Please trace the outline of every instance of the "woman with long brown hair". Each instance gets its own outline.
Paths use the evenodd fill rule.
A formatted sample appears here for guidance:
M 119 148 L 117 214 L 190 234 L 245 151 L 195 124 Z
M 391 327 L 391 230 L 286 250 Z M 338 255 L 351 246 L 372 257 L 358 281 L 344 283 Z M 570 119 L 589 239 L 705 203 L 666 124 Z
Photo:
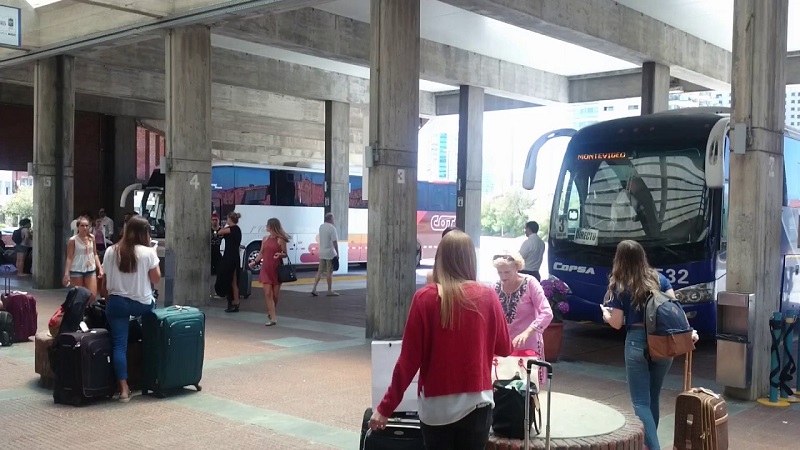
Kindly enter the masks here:
M 94 237 L 90 231 L 91 221 L 87 216 L 80 216 L 76 221 L 77 233 L 68 240 L 65 270 L 63 278 L 63 286 L 85 287 L 96 297 L 98 289 L 97 279 L 102 278 L 104 274 Z
M 604 321 L 616 329 L 626 326 L 625 359 L 626 374 L 631 398 L 635 412 L 644 425 L 646 446 L 650 449 L 660 449 L 657 433 L 660 414 L 659 409 L 659 398 L 664 379 L 672 363 L 672 359 L 651 359 L 647 352 L 647 338 L 644 326 L 644 307 L 652 291 L 660 291 L 671 297 L 675 296 L 672 286 L 664 276 L 650 266 L 644 249 L 637 241 L 625 240 L 618 244 L 609 281 L 605 304 L 601 306 Z
M 482 450 L 486 445 L 492 420 L 493 397 L 491 367 L 494 356 L 509 356 L 512 348 L 504 314 L 494 289 L 477 282 L 477 267 L 475 246 L 469 236 L 460 230 L 453 230 L 444 237 L 438 247 L 433 270 L 433 284 L 429 284 L 417 291 L 412 301 L 403 337 L 401 351 L 387 392 L 370 420 L 371 429 L 385 428 L 389 417 L 399 404 L 414 375 L 419 371 L 418 392 L 418 408 L 426 449 Z
M 217 276 L 215 284 L 215 290 L 217 295 L 225 297 L 228 303 L 228 307 L 224 312 L 238 312 L 240 303 L 239 294 L 239 278 L 241 275 L 240 254 L 240 249 L 242 238 L 241 230 L 238 225 L 238 222 L 241 217 L 240 213 L 233 211 L 228 214 L 226 225 L 217 232 L 217 236 L 222 237 L 225 244 L 225 249 L 217 268 Z
M 267 221 L 266 229 L 269 234 L 262 239 L 261 249 L 255 261 L 251 262 L 250 266 L 252 267 L 261 262 L 262 266 L 259 275 L 259 280 L 263 287 L 269 319 L 270 320 L 264 325 L 269 326 L 277 325 L 276 308 L 279 298 L 281 283 L 278 277 L 278 268 L 282 263 L 282 259 L 287 256 L 287 244 L 290 240 L 289 236 L 283 229 L 280 221 L 276 218 L 272 218 Z
M 106 251 L 103 264 L 107 278 L 106 283 L 109 296 L 107 301 L 106 316 L 109 324 L 113 342 L 113 364 L 120 391 L 119 401 L 126 402 L 130 399 L 130 391 L 127 381 L 127 348 L 130 316 L 138 317 L 155 308 L 153 288 L 161 278 L 158 255 L 155 248 L 150 247 L 150 227 L 147 221 L 140 217 L 132 217 L 125 225 L 122 239 Z

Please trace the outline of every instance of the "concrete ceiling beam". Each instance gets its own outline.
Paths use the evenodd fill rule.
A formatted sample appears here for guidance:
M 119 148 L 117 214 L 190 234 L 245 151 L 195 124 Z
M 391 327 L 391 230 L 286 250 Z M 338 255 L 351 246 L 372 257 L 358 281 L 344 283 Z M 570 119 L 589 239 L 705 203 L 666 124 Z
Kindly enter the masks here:
M 636 97 L 641 97 L 641 84 L 642 80 L 641 69 L 632 69 L 628 70 L 599 73 L 569 77 L 569 103 L 578 103 Z M 800 52 L 790 52 L 787 56 L 787 61 L 785 66 L 786 74 L 786 85 L 800 84 Z M 695 92 L 717 90 L 730 93 L 730 89 L 711 89 L 683 79 L 676 79 L 677 85 L 684 92 Z
M 76 110 L 115 116 L 159 119 L 163 119 L 165 115 L 164 105 L 160 103 L 114 98 L 82 93 L 76 93 Z M 21 84 L 14 84 L 0 83 L 0 103 L 28 106 L 33 106 L 34 91 L 32 87 Z
M 716 90 L 730 90 L 732 53 L 612 0 L 445 0 L 440 0 L 445 3 L 541 34 L 580 46 L 639 65 L 647 61 L 653 61 L 670 66 L 672 76 Z
M 499 96 L 488 94 L 484 94 L 484 112 L 537 107 L 541 105 Z M 436 99 L 436 116 L 451 115 L 459 114 L 460 96 L 459 90 L 450 92 L 443 92 L 435 93 Z
M 93 0 L 78 2 L 63 1 L 35 9 L 26 7 L 25 14 L 32 20 L 24 26 L 27 30 L 23 36 L 23 46 L 27 51 L 23 53 L 15 50 L 0 49 L 0 67 L 28 63 L 37 59 L 139 36 L 144 36 L 167 29 L 205 23 L 209 23 L 250 14 L 256 11 L 263 13 L 278 13 L 322 4 L 331 0 L 140 0 L 135 2 L 116 0 Z M 134 11 L 127 12 L 119 9 L 120 6 Z M 27 3 L 23 0 L 11 0 L 20 4 Z M 151 17 L 141 15 L 143 11 L 147 12 Z M 116 10 L 107 6 L 117 6 Z M 161 18 L 152 17 L 164 14 Z
M 252 16 L 244 20 L 231 21 L 214 28 L 213 32 L 220 35 L 368 68 L 370 64 L 370 24 L 311 8 L 278 14 Z M 568 85 L 566 77 L 431 41 L 421 39 L 420 77 L 425 80 L 452 85 L 470 85 L 484 88 L 498 95 L 536 103 L 549 102 L 566 102 Z
M 332 100 L 351 104 L 354 108 L 365 108 L 369 100 L 369 80 L 348 75 L 222 48 L 214 47 L 212 51 L 212 79 L 215 83 L 313 100 Z M 80 52 L 76 54 L 78 61 L 89 60 L 98 66 L 110 65 L 116 67 L 153 73 L 157 71 L 161 78 L 157 89 L 145 86 L 141 88 L 158 92 L 163 101 L 164 44 L 162 40 L 156 39 L 137 43 L 126 47 Z M 433 93 L 420 91 L 420 116 L 436 116 L 436 105 Z M 6 70 L 0 70 L 0 78 Z

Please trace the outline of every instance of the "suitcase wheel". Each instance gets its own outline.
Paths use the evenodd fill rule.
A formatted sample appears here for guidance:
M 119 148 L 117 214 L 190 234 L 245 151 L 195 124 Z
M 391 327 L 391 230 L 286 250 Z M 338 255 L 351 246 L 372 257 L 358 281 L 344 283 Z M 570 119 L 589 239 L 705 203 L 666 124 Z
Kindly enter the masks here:
M 202 391 L 202 386 L 198 384 L 195 384 L 194 386 L 198 392 Z
M 141 391 L 143 396 L 145 395 L 149 395 L 148 394 L 149 391 L 146 389 L 142 389 L 142 391 Z
M 81 406 L 82 402 L 81 396 L 75 395 L 72 400 L 72 405 L 76 407 L 77 407 Z
M 62 399 L 60 393 L 59 394 L 58 390 L 55 390 L 53 394 L 53 399 L 55 404 L 58 404 L 62 403 Z

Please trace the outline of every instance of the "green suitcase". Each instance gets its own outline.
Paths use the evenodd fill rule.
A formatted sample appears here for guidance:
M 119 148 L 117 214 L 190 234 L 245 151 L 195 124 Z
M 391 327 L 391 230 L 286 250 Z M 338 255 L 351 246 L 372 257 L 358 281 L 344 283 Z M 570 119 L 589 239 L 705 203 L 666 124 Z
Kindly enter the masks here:
M 165 391 L 192 385 L 199 391 L 201 390 L 200 381 L 202 377 L 204 354 L 205 314 L 197 308 L 182 306 L 172 306 L 161 309 L 156 309 L 142 316 L 142 339 L 144 358 L 142 381 L 142 393 L 146 395 L 150 392 L 163 399 Z

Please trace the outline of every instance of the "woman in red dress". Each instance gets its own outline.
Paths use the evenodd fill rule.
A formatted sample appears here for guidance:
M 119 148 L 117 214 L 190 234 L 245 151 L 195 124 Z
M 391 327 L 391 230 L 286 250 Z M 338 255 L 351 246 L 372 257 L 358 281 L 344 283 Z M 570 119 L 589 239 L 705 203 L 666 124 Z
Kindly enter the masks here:
M 254 262 L 250 263 L 251 268 L 261 262 L 262 266 L 259 275 L 259 281 L 263 286 L 269 319 L 265 326 L 272 326 L 277 324 L 276 307 L 278 302 L 281 284 L 278 278 L 278 268 L 282 263 L 282 259 L 287 256 L 287 251 L 286 246 L 290 239 L 287 233 L 284 231 L 280 222 L 277 218 L 272 218 L 267 221 L 266 229 L 268 233 L 262 240 L 260 253 Z

